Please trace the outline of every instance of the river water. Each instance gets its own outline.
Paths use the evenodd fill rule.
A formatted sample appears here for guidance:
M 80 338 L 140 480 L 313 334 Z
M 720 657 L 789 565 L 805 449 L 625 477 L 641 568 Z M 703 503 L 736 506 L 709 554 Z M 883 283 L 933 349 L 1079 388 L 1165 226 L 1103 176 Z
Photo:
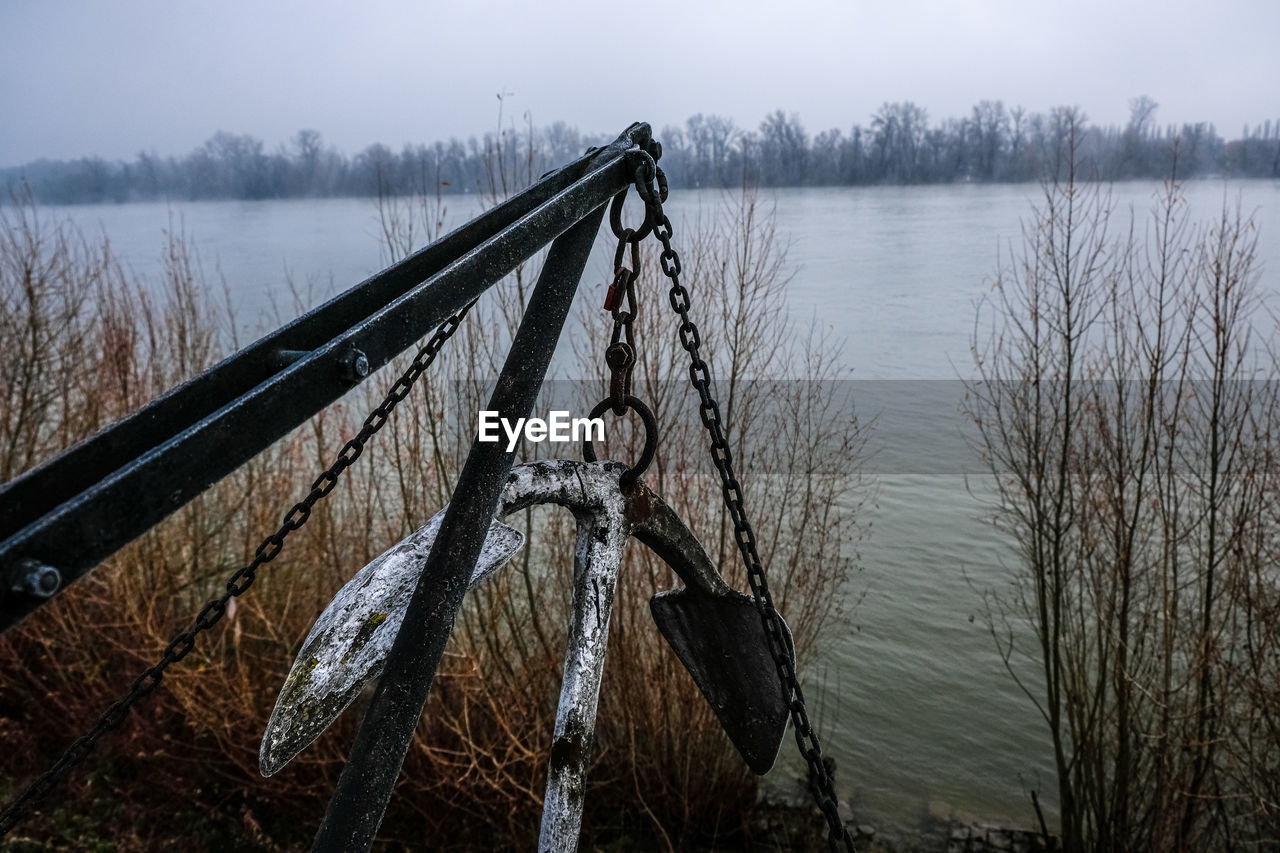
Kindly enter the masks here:
M 861 546 L 855 593 L 863 597 L 822 662 L 811 670 L 808 692 L 828 754 L 837 760 L 840 795 L 853 798 L 859 813 L 904 823 L 923 815 L 1030 822 L 1030 787 L 1053 809 L 1053 768 L 1044 725 L 1032 703 L 1010 677 L 986 625 L 983 593 L 1007 587 L 1011 554 L 983 517 L 982 496 L 990 489 L 977 460 L 967 449 L 957 409 L 964 389 L 958 379 L 971 375 L 970 347 L 977 299 L 990 290 L 999 257 L 1020 244 L 1020 227 L 1039 191 L 1034 185 L 779 190 L 761 195 L 775 209 L 779 237 L 789 240 L 790 308 L 794 319 L 826 325 L 843 341 L 861 417 L 878 416 L 872 439 L 877 498 L 863 513 L 872 533 Z M 44 215 L 68 215 L 87 230 L 104 232 L 135 273 L 157 276 L 164 230 L 181 229 L 199 248 L 203 268 L 225 279 L 244 327 L 261 330 L 294 315 L 290 284 L 312 302 L 350 286 L 383 266 L 376 209 L 368 199 L 150 204 L 57 208 Z M 1213 219 L 1227 201 L 1255 214 L 1264 293 L 1280 290 L 1280 182 L 1204 182 L 1185 187 L 1193 217 Z M 684 223 L 726 203 L 720 192 L 674 192 L 668 207 L 678 239 Z M 1115 209 L 1125 217 L 1131 204 L 1141 219 L 1158 187 L 1145 182 L 1113 186 Z M 802 767 L 788 741 L 775 781 Z M 466 196 L 446 200 L 456 219 L 479 212 Z M 588 269 L 605 279 L 607 247 Z M 1019 672 L 1035 687 L 1035 670 L 1023 667 Z

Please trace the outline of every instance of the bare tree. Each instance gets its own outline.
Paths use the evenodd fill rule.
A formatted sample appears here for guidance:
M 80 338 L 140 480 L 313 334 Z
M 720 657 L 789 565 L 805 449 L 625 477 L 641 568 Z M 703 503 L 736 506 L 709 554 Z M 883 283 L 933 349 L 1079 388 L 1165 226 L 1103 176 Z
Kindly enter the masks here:
M 968 409 L 980 432 L 979 448 L 994 478 L 999 524 L 1017 543 L 1019 556 L 1012 595 L 990 597 L 990 623 L 1012 675 L 1020 658 L 1036 661 L 1040 680 L 1019 682 L 1045 719 L 1055 756 L 1062 841 L 1066 850 L 1177 850 L 1223 848 L 1259 838 L 1256 826 L 1241 828 L 1240 812 L 1250 784 L 1243 759 L 1223 753 L 1230 734 L 1255 730 L 1258 711 L 1232 675 L 1259 636 L 1257 617 L 1240 604 L 1246 576 L 1260 584 L 1267 552 L 1259 521 L 1273 502 L 1267 483 L 1277 410 L 1273 385 L 1255 382 L 1262 365 L 1250 335 L 1258 322 L 1251 222 L 1227 210 L 1212 228 L 1191 225 L 1177 184 L 1168 182 L 1150 221 L 1116 232 L 1109 197 L 1098 185 L 1077 182 L 1082 140 L 1079 115 L 1058 115 L 1062 179 L 1047 183 L 1019 255 L 999 273 L 995 297 L 983 307 L 974 349 L 980 379 L 969 387 Z M 1250 588 L 1249 602 L 1269 601 L 1266 591 Z M 1255 693 L 1273 689 L 1255 678 Z

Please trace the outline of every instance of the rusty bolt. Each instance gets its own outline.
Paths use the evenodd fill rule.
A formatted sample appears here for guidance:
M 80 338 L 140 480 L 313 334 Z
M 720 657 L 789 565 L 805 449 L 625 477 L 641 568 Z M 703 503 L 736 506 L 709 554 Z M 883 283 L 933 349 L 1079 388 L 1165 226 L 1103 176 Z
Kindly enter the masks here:
M 340 363 L 341 371 L 343 378 L 352 383 L 358 383 L 368 376 L 370 372 L 370 366 L 367 356 L 363 351 L 354 348 L 345 355 Z
M 46 599 L 55 594 L 61 586 L 62 580 L 60 572 L 55 568 L 31 559 L 21 559 L 16 565 L 14 570 L 10 574 L 10 587 L 13 592 L 24 594 L 33 598 Z

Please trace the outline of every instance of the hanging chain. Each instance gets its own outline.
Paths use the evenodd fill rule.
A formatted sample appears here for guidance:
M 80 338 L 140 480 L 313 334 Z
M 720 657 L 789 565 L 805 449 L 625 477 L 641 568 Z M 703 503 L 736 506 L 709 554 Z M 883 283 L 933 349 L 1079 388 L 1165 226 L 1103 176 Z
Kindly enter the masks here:
M 734 523 L 734 537 L 746 567 L 748 580 L 760 615 L 791 717 L 799 750 L 808 764 L 808 786 L 828 825 L 828 845 L 831 850 L 855 851 L 852 838 L 840 815 L 831 772 L 823 761 L 819 739 L 809 719 L 802 690 L 795 671 L 783 621 L 774 605 L 765 570 L 758 553 L 754 531 L 747 517 L 742 489 L 733 469 L 731 449 L 725 434 L 720 408 L 713 393 L 709 367 L 700 354 L 701 337 L 690 315 L 689 291 L 680 283 L 681 262 L 671 243 L 673 226 L 661 207 L 667 196 L 667 183 L 663 171 L 655 165 L 662 149 L 654 142 L 654 150 L 638 154 L 634 183 L 647 208 L 644 232 L 650 225 L 662 248 L 660 263 L 663 273 L 670 279 L 669 302 L 680 319 L 679 336 L 681 345 L 690 355 L 689 377 L 700 398 L 700 417 L 709 435 L 711 458 L 721 477 L 724 501 Z M 650 183 L 657 177 L 657 190 Z
M 27 789 L 0 812 L 0 838 L 26 818 L 37 804 L 89 755 L 103 736 L 120 725 L 136 704 L 159 686 L 167 669 L 184 658 L 194 649 L 197 636 L 217 624 L 225 613 L 229 601 L 245 592 L 254 582 L 258 569 L 278 556 L 288 535 L 299 529 L 307 522 L 315 505 L 334 490 L 342 473 L 360 457 L 367 443 L 386 423 L 391 413 L 407 396 L 415 383 L 430 366 L 446 341 L 453 335 L 472 306 L 474 301 L 443 323 L 421 349 L 381 402 L 366 418 L 359 432 L 342 447 L 332 465 L 315 480 L 309 493 L 286 513 L 279 529 L 265 538 L 257 548 L 252 560 L 229 577 L 225 593 L 205 604 L 190 627 L 173 638 L 158 662 L 136 678 L 128 691 L 104 711 L 90 730 L 75 740 L 52 766 L 33 781 Z
M 638 311 L 635 284 L 640 269 L 639 242 L 650 230 L 649 222 L 638 232 L 621 226 L 621 209 L 626 193 L 625 189 L 614 197 L 610 212 L 610 224 L 618 239 L 614 260 L 614 277 L 608 288 L 603 308 L 611 313 L 614 323 L 610 342 L 605 352 L 605 362 L 610 374 L 609 395 L 594 407 L 589 416 L 595 419 L 609 409 L 619 418 L 631 410 L 640 417 L 645 431 L 645 443 L 638 462 L 621 475 L 620 481 L 624 487 L 635 481 L 647 468 L 654 456 L 658 438 L 656 418 L 646 404 L 632 394 L 632 372 L 637 360 L 633 327 Z M 590 438 L 583 443 L 584 460 L 595 462 L 597 457 Z M 624 255 L 630 245 L 631 267 L 624 266 Z M 625 297 L 626 307 L 621 306 Z
M 639 272 L 639 235 L 631 229 L 626 229 L 620 234 L 614 261 L 615 273 L 606 295 L 604 308 L 611 312 L 614 322 L 610 343 L 605 352 L 605 362 L 611 373 L 609 402 L 615 415 L 621 416 L 627 410 L 626 397 L 631 394 L 631 376 L 636 360 L 633 326 L 638 310 L 634 284 Z M 629 244 L 631 248 L 631 268 L 623 265 L 624 251 Z M 621 303 L 625 295 L 626 309 L 622 310 Z

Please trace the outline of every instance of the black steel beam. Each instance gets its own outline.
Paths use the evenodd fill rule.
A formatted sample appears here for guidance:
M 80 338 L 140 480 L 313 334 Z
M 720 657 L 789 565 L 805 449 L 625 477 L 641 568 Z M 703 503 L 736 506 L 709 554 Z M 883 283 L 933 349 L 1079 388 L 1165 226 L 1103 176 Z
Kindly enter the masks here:
M 538 206 L 582 176 L 596 155 L 589 155 L 548 176 L 520 194 L 265 337 L 99 433 L 83 441 L 52 460 L 0 486 L 0 539 L 7 537 L 100 480 L 227 405 L 399 297 Z
M 384 365 L 543 246 L 604 204 L 630 182 L 623 153 L 648 137 L 647 125 L 634 125 L 615 142 L 554 173 L 513 199 L 256 343 L 130 417 L 0 488 L 0 631 L 10 627 L 48 599 L 30 584 L 14 589 L 7 579 L 16 573 L 28 576 L 28 566 L 51 566 L 60 571 L 64 587 L 356 385 L 362 372 L 354 369 L 357 356 L 363 356 L 365 372 Z
M 372 702 L 365 716 L 312 849 L 319 851 L 363 851 L 369 848 L 384 813 L 487 532 L 515 455 L 506 451 L 501 443 L 474 442 L 388 659 Z M 604 213 L 603 205 L 554 242 L 487 407 L 512 422 L 530 416 Z

